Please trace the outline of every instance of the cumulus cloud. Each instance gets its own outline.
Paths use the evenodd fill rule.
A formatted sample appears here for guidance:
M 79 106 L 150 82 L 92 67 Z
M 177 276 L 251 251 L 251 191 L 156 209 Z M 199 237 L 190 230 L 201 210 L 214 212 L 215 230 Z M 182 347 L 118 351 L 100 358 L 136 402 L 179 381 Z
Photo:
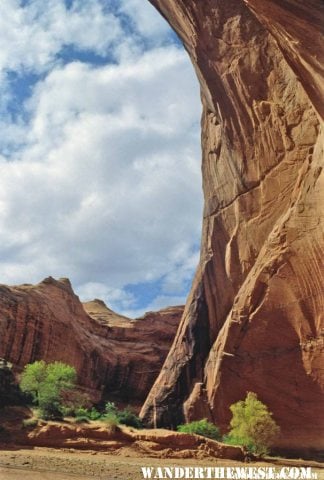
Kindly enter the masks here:
M 137 317 L 137 311 L 127 310 L 136 304 L 136 299 L 134 295 L 122 289 L 112 288 L 107 285 L 103 283 L 95 282 L 88 282 L 79 287 L 78 293 L 83 299 L 88 300 L 92 300 L 96 298 L 103 299 L 109 299 L 110 304 L 118 304 L 121 308 L 132 316 Z M 142 314 L 142 308 L 140 311 Z
M 1 45 L 0 60 L 0 71 L 9 70 L 20 72 L 26 70 L 38 71 L 48 69 L 57 57 L 63 46 L 72 45 L 81 50 L 90 50 L 100 55 L 107 54 L 113 43 L 118 41 L 123 33 L 118 17 L 104 10 L 104 4 L 98 0 L 75 0 L 69 9 L 63 0 L 47 0 L 46 4 L 41 0 L 28 0 L 23 7 L 20 0 L 2 0 L 0 4 L 0 41 Z
M 167 24 L 159 14 L 158 16 L 154 7 L 150 4 L 141 0 L 121 0 L 120 11 L 128 15 L 134 28 L 143 36 L 152 40 L 156 43 L 164 39 L 166 35 L 170 36 L 172 35 L 170 29 Z
M 0 282 L 11 284 L 35 282 L 46 276 L 69 277 L 81 299 L 102 298 L 112 307 L 137 316 L 147 309 L 183 302 L 197 262 L 201 211 L 199 124 L 200 109 L 198 87 L 186 54 L 174 44 L 159 42 L 139 54 L 142 47 L 128 49 L 129 39 L 120 38 L 121 21 L 118 14 L 106 10 L 99 0 L 74 1 L 70 8 L 58 0 L 49 2 L 43 14 L 39 13 L 43 3 L 37 0 L 27 2 L 25 9 L 15 0 L 4 0 L 0 7 L 14 14 L 14 36 L 22 30 L 22 39 L 30 38 L 20 24 L 28 22 L 22 14 L 27 12 L 35 24 L 35 35 L 44 35 L 44 44 L 37 50 L 35 43 L 24 47 L 9 64 L 10 46 L 0 62 L 4 71 L 13 68 L 18 71 L 24 65 L 35 70 L 46 67 L 47 71 L 33 84 L 30 96 L 22 99 L 20 114 L 13 120 L 6 117 L 2 124 L 9 135 L 0 138 L 3 147 L 0 160 Z M 65 43 L 73 43 L 79 49 L 90 49 L 96 54 L 107 53 L 107 61 L 103 65 L 74 58 L 69 61 L 54 61 Z M 160 289 L 153 300 L 138 299 L 129 286 L 140 283 L 149 286 L 159 281 Z M 122 44 L 129 53 L 111 61 L 115 43 L 117 50 Z M 136 7 L 136 1 L 120 5 L 129 16 Z M 146 8 L 141 7 L 132 22 L 139 25 Z M 170 34 L 164 25 L 157 34 L 164 35 Z M 136 43 L 141 29 L 137 27 L 138 32 L 131 39 Z M 154 14 L 159 18 L 150 8 L 146 11 L 149 19 Z M 68 23 L 72 31 L 67 32 Z

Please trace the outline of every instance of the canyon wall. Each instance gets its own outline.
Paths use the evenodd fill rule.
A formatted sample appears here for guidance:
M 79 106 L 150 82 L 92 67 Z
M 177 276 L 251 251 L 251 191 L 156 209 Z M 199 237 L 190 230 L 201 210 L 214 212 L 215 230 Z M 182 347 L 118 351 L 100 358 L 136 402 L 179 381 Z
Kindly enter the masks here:
M 172 307 L 156 312 L 151 312 L 137 320 L 131 320 L 112 311 L 100 300 L 94 300 L 83 305 L 73 291 L 68 279 L 55 280 L 51 277 L 36 285 L 25 285 L 14 287 L 0 285 L 0 356 L 13 364 L 14 371 L 18 372 L 22 370 L 23 366 L 36 360 L 42 359 L 48 362 L 61 361 L 74 366 L 78 373 L 80 387 L 90 394 L 95 399 L 107 398 L 123 403 L 141 404 L 147 395 L 158 374 L 172 342 L 183 311 L 183 307 Z
M 162 370 L 140 413 L 145 423 L 174 426 L 185 419 L 210 418 L 226 432 L 230 419 L 229 406 L 253 390 L 269 407 L 283 432 L 277 446 L 292 450 L 320 449 L 324 447 L 323 290 L 323 210 L 324 200 L 323 169 L 323 48 L 324 4 L 319 0 L 151 0 L 181 38 L 191 58 L 200 83 L 203 107 L 202 124 L 202 172 L 205 204 L 200 262 L 176 337 Z

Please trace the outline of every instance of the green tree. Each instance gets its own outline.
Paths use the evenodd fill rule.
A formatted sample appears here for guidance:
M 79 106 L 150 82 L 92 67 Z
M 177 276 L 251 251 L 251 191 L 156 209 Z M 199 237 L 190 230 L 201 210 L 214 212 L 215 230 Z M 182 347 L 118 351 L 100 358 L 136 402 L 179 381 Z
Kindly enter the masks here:
M 45 418 L 55 418 L 62 417 L 64 404 L 63 397 L 64 392 L 74 389 L 77 376 L 74 367 L 60 362 L 47 363 L 42 360 L 25 366 L 24 370 L 21 376 L 20 385 L 21 390 L 32 395 L 34 402 L 39 407 L 41 415 Z
M 270 449 L 280 432 L 280 428 L 273 419 L 272 415 L 267 406 L 258 399 L 256 394 L 252 392 L 248 392 L 246 399 L 231 405 L 230 409 L 232 413 L 232 419 L 230 423 L 231 430 L 225 439 L 228 443 L 246 446 L 249 451 L 258 455 L 264 455 L 269 453 Z
M 39 391 L 46 378 L 46 370 L 47 366 L 45 362 L 41 360 L 25 366 L 20 380 L 20 387 L 22 391 L 28 393 L 32 396 L 34 401 L 38 404 L 39 398 Z

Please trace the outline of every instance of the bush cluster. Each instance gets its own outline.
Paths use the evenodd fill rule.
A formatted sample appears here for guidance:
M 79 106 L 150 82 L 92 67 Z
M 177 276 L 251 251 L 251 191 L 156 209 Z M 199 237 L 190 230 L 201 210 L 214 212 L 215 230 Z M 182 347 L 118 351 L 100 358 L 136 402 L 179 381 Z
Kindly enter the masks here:
M 203 419 L 201 420 L 195 421 L 185 424 L 179 425 L 177 428 L 178 431 L 184 433 L 196 434 L 215 440 L 221 440 L 221 435 L 219 429 L 214 424 L 207 421 L 207 419 Z
M 102 415 L 102 413 L 101 413 L 94 408 L 90 409 L 88 409 L 84 407 L 79 407 L 78 409 L 77 407 L 73 413 L 73 415 L 77 418 L 85 418 L 89 421 L 90 420 L 95 421 L 101 419 Z
M 113 402 L 108 402 L 105 406 L 105 418 L 114 418 L 118 424 L 121 424 L 139 429 L 143 428 L 143 424 L 137 415 L 135 414 L 128 408 L 122 410 L 118 410 L 118 409 Z
M 92 420 L 94 421 L 98 420 L 103 421 L 108 425 L 115 425 L 122 424 L 133 427 L 138 428 L 142 428 L 143 426 L 141 421 L 137 415 L 127 408 L 120 411 L 113 402 L 106 403 L 104 411 L 100 412 L 94 408 L 90 410 L 85 408 L 79 408 L 75 410 L 76 421 L 79 422 Z
M 270 449 L 280 432 L 280 429 L 272 417 L 272 414 L 264 404 L 258 399 L 256 394 L 252 392 L 248 392 L 246 399 L 231 405 L 232 419 L 230 423 L 230 431 L 222 439 L 223 443 L 242 446 L 250 453 L 262 456 L 269 453 Z M 186 433 L 193 433 L 217 440 L 221 440 L 221 436 L 218 428 L 213 424 L 204 419 L 178 426 L 178 431 Z
M 38 406 L 41 417 L 47 419 L 60 419 L 68 415 L 74 415 L 76 423 L 87 423 L 91 421 L 103 421 L 112 432 L 118 424 L 122 424 L 139 429 L 144 427 L 138 416 L 128 408 L 119 410 L 113 402 L 106 403 L 104 410 L 99 412 L 96 408 L 85 408 L 89 403 L 85 396 L 76 391 L 76 372 L 74 368 L 61 362 L 47 363 L 43 361 L 38 361 L 26 366 L 21 376 L 20 389 L 31 396 L 34 402 Z M 222 438 L 218 427 L 205 419 L 199 420 L 178 426 L 177 430 L 184 433 L 197 434 L 215 440 L 222 440 L 226 443 L 234 445 L 240 445 L 246 448 L 248 452 L 258 455 L 268 454 L 281 430 L 272 417 L 272 413 L 268 410 L 267 406 L 260 401 L 255 393 L 248 392 L 246 398 L 230 406 L 232 414 L 229 432 Z M 37 425 L 37 419 L 28 419 L 23 422 L 23 428 L 30 428 Z
M 20 385 L 21 390 L 29 394 L 38 408 L 40 417 L 46 419 L 61 419 L 65 416 L 75 416 L 76 423 L 84 423 L 97 420 L 104 421 L 106 425 L 112 428 L 119 424 L 123 424 L 137 428 L 142 428 L 142 423 L 137 415 L 127 408 L 120 411 L 111 401 L 107 403 L 103 412 L 99 412 L 96 408 L 87 409 L 85 404 L 89 403 L 87 398 L 76 390 L 76 372 L 74 367 L 61 362 L 47 363 L 42 360 L 25 366 L 24 370 L 21 376 Z M 26 420 L 24 427 L 30 426 L 28 420 Z

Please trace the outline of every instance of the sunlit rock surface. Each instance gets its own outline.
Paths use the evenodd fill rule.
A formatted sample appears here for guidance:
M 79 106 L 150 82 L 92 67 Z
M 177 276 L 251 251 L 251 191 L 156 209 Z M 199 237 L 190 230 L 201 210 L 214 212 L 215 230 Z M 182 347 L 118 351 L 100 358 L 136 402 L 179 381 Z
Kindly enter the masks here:
M 83 305 L 73 291 L 68 279 L 55 280 L 51 277 L 36 285 L 25 285 L 14 287 L 0 285 L 0 357 L 11 362 L 15 371 L 20 371 L 23 366 L 36 360 L 42 359 L 48 362 L 58 360 L 75 366 L 78 373 L 80 386 L 94 398 L 98 400 L 102 397 L 115 399 L 121 402 L 140 404 L 145 398 L 158 374 L 172 342 L 183 311 L 183 307 L 170 307 L 157 312 L 152 312 L 137 320 L 132 320 L 117 314 L 111 310 L 100 300 L 94 300 Z
M 247 391 L 253 391 L 269 406 L 283 432 L 278 444 L 292 450 L 324 448 L 323 273 L 323 214 L 324 196 L 323 173 L 323 47 L 324 5 L 321 0 L 151 0 L 181 37 L 190 56 L 200 82 L 203 107 L 202 128 L 202 168 L 205 205 L 200 262 L 177 336 L 161 372 L 141 412 L 143 418 L 150 425 L 155 417 L 159 425 L 174 425 L 186 418 L 210 417 L 225 430 L 230 420 L 229 405 L 245 396 Z

